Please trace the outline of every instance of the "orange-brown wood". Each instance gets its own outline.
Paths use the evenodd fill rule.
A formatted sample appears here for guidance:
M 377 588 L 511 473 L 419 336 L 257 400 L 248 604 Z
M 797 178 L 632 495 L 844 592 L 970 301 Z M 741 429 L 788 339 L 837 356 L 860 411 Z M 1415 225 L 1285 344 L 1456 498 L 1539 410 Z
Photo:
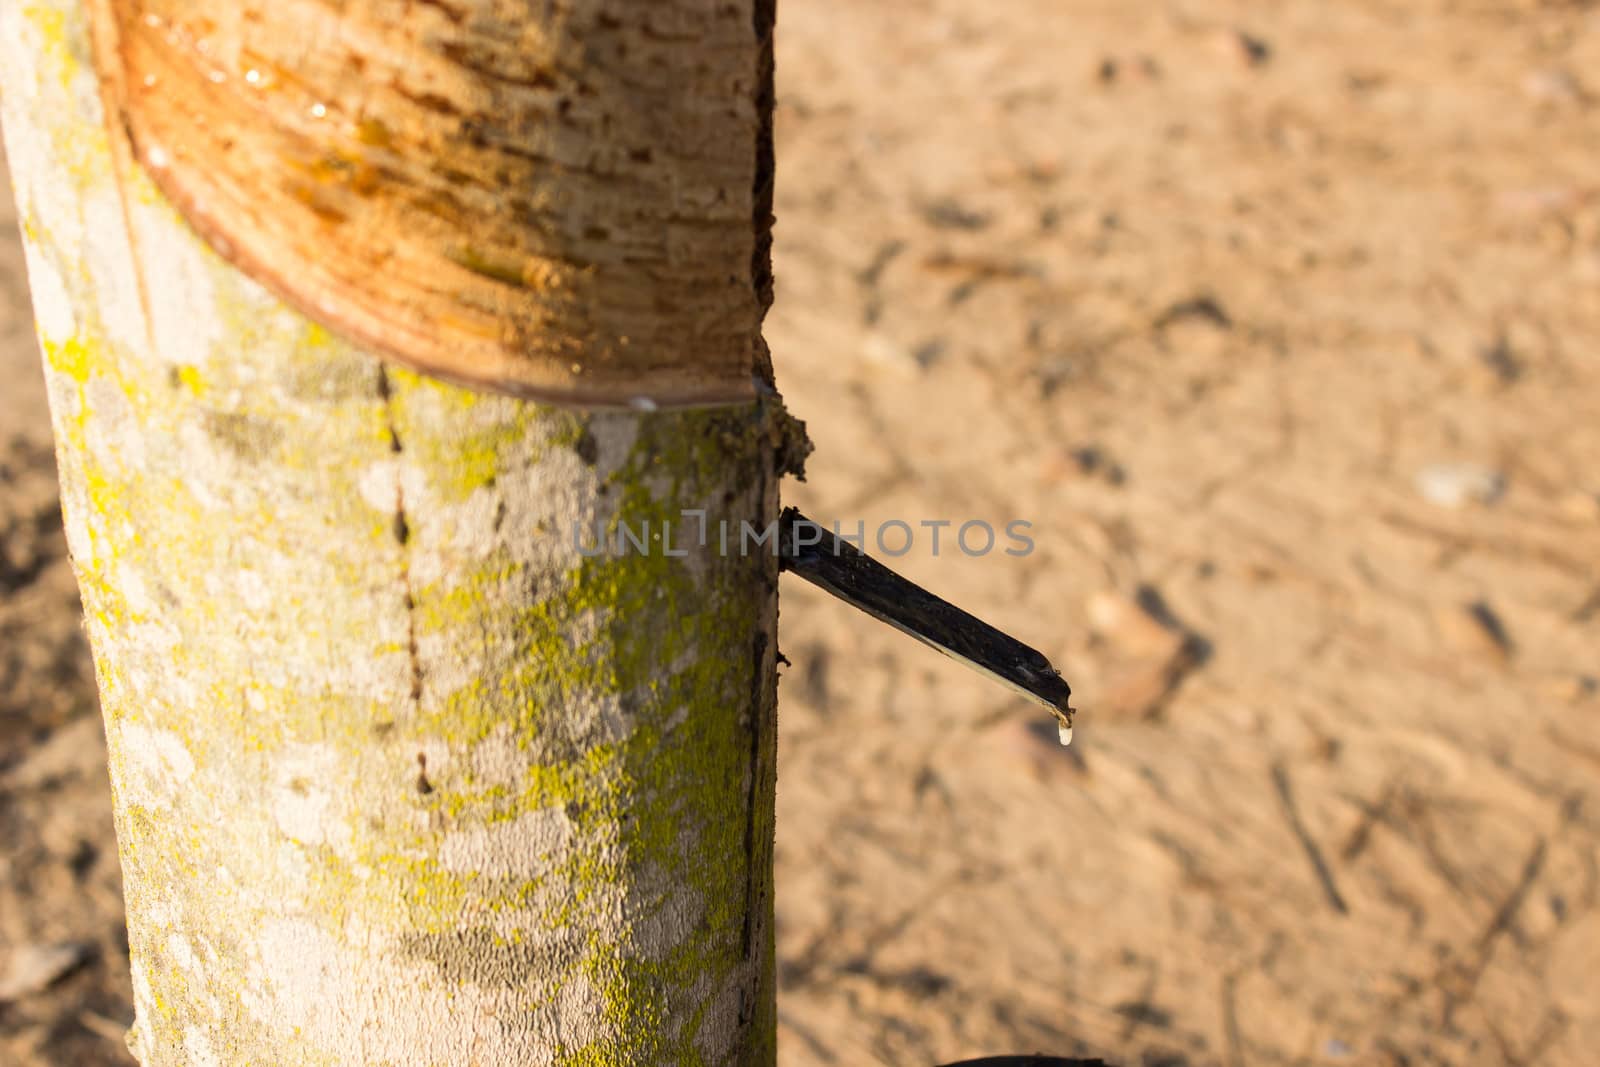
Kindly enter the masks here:
M 750 399 L 763 304 L 764 267 L 752 268 L 767 225 L 756 96 L 763 54 L 749 4 L 713 0 L 99 0 L 95 55 L 111 113 L 156 184 L 216 251 L 311 317 L 387 358 L 463 383 L 555 402 L 598 406 L 711 404 Z

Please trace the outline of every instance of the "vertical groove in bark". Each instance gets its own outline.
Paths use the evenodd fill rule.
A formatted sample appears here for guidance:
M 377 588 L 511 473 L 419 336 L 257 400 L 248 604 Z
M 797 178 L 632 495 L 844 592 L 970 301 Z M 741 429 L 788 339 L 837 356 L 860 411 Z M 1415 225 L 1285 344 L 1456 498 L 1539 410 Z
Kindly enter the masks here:
M 116 175 L 79 0 L 0 6 L 3 125 L 15 174 L 60 461 L 65 519 L 100 681 L 125 878 L 138 1020 L 131 1044 L 146 1067 L 533 1064 L 769 1064 L 773 1061 L 772 838 L 776 560 L 715 552 L 718 522 L 763 524 L 776 516 L 778 454 L 791 435 L 776 399 L 716 411 L 582 415 L 476 393 L 380 365 L 280 302 L 207 248 L 139 170 Z M 682 545 L 690 508 L 705 509 L 713 543 L 680 559 L 660 552 L 584 558 L 572 529 L 644 524 Z M 747 283 L 764 285 L 758 255 Z
M 411 700 L 420 705 L 423 691 L 423 671 L 417 641 L 416 603 L 406 548 L 409 541 L 410 522 L 407 515 L 403 480 L 397 476 L 394 493 L 393 533 L 400 548 L 400 578 L 407 625 L 407 648 L 411 670 Z M 398 456 L 405 451 L 394 418 L 393 395 L 387 369 L 380 364 L 377 369 L 377 391 L 383 406 L 384 417 L 391 452 Z

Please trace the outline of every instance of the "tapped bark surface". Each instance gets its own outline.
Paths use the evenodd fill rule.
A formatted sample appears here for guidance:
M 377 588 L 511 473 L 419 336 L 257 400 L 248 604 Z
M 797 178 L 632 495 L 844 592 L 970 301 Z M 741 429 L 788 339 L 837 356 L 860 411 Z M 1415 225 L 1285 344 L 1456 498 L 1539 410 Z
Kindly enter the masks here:
M 597 0 L 535 6 L 492 0 L 369 0 L 332 6 L 319 0 L 91 0 L 96 61 L 110 114 L 157 185 L 218 251 L 301 311 L 387 356 L 454 379 L 547 400 L 609 406 L 725 403 L 755 399 L 754 356 L 762 310 L 750 280 L 762 91 L 762 52 L 772 19 L 750 1 L 656 0 L 648 5 Z
M 694 546 L 696 522 L 764 525 L 775 517 L 785 417 L 776 398 L 709 410 L 585 414 L 470 390 L 385 365 L 247 276 L 205 242 L 135 160 L 102 106 L 85 6 L 74 0 L 0 8 L 4 116 L 56 435 L 68 541 L 83 597 L 103 706 L 126 891 L 137 1019 L 129 1044 L 143 1065 L 771 1064 L 774 1053 L 771 897 L 776 559 Z M 757 321 L 766 301 L 767 147 L 744 99 L 731 126 L 749 157 L 741 279 Z M 587 554 L 595 533 L 650 529 L 651 550 Z M 752 82 L 767 75 L 763 43 L 751 45 Z M 746 331 L 751 365 L 766 366 L 758 337 Z M 716 326 L 684 308 L 681 330 Z

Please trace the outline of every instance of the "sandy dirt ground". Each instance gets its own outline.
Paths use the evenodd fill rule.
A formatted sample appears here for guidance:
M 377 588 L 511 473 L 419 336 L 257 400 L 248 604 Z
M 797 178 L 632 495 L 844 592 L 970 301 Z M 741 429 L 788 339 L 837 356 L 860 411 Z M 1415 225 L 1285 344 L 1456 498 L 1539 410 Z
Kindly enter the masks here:
M 1590 1066 L 1600 1061 L 1600 108 L 1600 9 L 1594 3 L 1418 0 L 1115 3 L 1110 0 L 785 0 L 780 9 L 778 300 L 768 324 L 782 387 L 817 442 L 808 479 L 788 496 L 819 519 L 910 522 L 918 536 L 900 569 L 1059 658 L 1080 697 L 1074 748 L 1020 700 L 798 582 L 784 586 L 778 858 L 782 1065 L 932 1064 L 1001 1051 L 1093 1055 L 1130 1067 L 1250 1067 L 1293 1064 Z M 0 1065 L 125 1064 L 116 1036 L 130 1016 L 115 853 L 90 671 L 59 528 L 46 420 L 8 199 L 0 218 L 0 721 Z M 968 558 L 921 522 L 1031 522 L 1032 553 Z

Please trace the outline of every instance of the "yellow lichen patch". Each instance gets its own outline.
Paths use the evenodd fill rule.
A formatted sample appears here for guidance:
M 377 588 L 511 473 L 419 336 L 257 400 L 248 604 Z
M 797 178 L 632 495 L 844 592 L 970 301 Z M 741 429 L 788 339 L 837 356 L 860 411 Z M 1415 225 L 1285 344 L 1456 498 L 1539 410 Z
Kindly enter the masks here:
M 72 28 L 65 11 L 42 4 L 26 4 L 21 11 L 38 36 L 45 65 L 49 67 L 64 90 L 71 90 L 73 80 L 81 72 L 82 66 L 74 52 L 70 34 Z
M 51 122 L 42 132 L 63 174 L 80 194 L 109 180 L 112 170 L 105 132 L 97 123 L 100 107 L 95 84 L 85 64 L 89 46 L 87 33 L 78 12 L 64 4 L 28 3 L 20 13 L 34 36 L 38 95 L 32 106 L 47 114 L 73 116 L 72 120 Z M 7 70 L 8 84 L 14 75 Z
M 44 239 L 36 211 L 30 209 L 24 212 L 21 220 L 20 229 L 25 242 L 33 246 L 40 246 Z
M 408 455 L 417 457 L 434 476 L 429 482 L 444 504 L 454 503 L 495 482 L 502 464 L 527 467 L 538 462 L 546 448 L 572 445 L 582 431 L 583 417 L 574 413 L 518 401 L 457 386 L 401 368 L 387 370 L 391 391 L 390 409 L 395 431 Z M 444 438 L 429 432 L 416 432 L 444 418 L 458 428 L 454 437 Z
M 188 364 L 178 367 L 175 373 L 178 383 L 194 397 L 199 397 L 203 395 L 205 390 L 204 378 L 199 368 Z
M 81 334 L 65 341 L 57 342 L 45 339 L 42 344 L 47 364 L 53 369 L 68 376 L 81 385 L 87 381 L 94 365 L 94 359 L 89 344 Z

